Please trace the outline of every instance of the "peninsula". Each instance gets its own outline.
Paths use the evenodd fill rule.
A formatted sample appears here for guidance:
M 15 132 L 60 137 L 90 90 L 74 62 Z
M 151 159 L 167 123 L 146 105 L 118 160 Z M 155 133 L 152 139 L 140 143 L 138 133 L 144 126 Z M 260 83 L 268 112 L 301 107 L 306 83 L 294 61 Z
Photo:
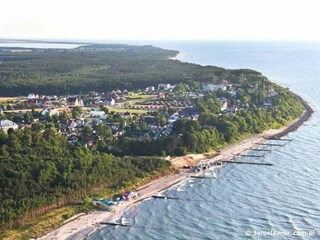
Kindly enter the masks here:
M 148 46 L 134 46 L 119 44 L 88 44 L 72 49 L 0 48 L 0 183 L 0 237 L 4 239 L 25 239 L 38 236 L 60 226 L 57 230 L 43 236 L 39 239 L 65 239 L 69 237 L 81 239 L 103 222 L 114 222 L 127 207 L 159 192 L 188 177 L 197 175 L 192 168 L 201 164 L 215 164 L 229 159 L 266 139 L 277 139 L 287 132 L 295 129 L 312 114 L 312 110 L 305 101 L 288 90 L 270 81 L 260 73 L 249 69 L 229 70 L 218 67 L 184 63 L 174 58 L 179 52 Z M 70 216 L 82 213 L 68 222 Z M 96 206 L 108 211 L 93 210 Z M 128 194 L 134 190 L 138 195 Z

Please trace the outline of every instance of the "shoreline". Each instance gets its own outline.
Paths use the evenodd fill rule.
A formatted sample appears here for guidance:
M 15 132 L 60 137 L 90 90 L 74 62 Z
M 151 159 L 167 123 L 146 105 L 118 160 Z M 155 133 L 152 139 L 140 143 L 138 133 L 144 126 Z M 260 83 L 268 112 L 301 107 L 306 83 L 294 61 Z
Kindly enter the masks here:
M 182 61 L 182 60 L 185 55 L 185 53 L 179 52 L 176 56 L 172 57 L 170 57 L 167 59 L 173 60 L 177 60 Z
M 148 199 L 154 195 L 156 195 L 163 191 L 167 190 L 177 184 L 179 184 L 192 176 L 198 175 L 202 173 L 196 173 L 190 170 L 182 169 L 178 174 L 173 174 L 157 179 L 142 186 L 137 190 L 142 195 L 138 199 L 122 202 L 117 208 L 115 213 L 95 210 L 87 214 L 74 217 L 58 228 L 35 239 L 41 240 L 76 239 L 84 239 L 104 225 L 100 222 L 114 222 L 122 218 L 123 214 L 131 207 L 140 202 Z M 311 117 L 314 111 L 308 103 L 301 97 L 295 94 L 294 94 L 300 101 L 304 108 L 303 114 L 298 118 L 292 121 L 287 125 L 279 129 L 273 129 L 267 130 L 260 134 L 246 138 L 240 142 L 233 145 L 230 145 L 225 148 L 216 156 L 203 160 L 207 163 L 214 163 L 223 161 L 250 150 L 258 143 L 264 142 L 269 138 L 280 138 L 295 130 Z

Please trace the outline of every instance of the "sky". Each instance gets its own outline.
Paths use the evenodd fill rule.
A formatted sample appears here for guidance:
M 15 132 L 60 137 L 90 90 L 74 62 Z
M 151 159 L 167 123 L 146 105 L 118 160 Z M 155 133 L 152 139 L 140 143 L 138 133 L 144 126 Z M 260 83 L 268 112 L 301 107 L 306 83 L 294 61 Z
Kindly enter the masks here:
M 319 7 L 320 1 L 316 0 L 77 0 L 3 0 L 0 4 L 0 39 L 52 39 L 138 40 L 303 40 L 320 41 L 320 33 L 318 25 L 320 21 Z

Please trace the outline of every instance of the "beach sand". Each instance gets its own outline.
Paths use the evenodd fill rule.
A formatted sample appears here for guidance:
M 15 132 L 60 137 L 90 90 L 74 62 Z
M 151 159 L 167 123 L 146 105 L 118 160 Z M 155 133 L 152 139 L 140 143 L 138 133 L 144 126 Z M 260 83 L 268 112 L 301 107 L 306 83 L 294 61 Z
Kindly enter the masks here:
M 143 200 L 158 194 L 160 192 L 167 189 L 189 177 L 201 173 L 195 173 L 190 170 L 181 170 L 180 173 L 169 175 L 153 181 L 137 190 L 142 195 L 137 200 L 123 201 L 117 208 L 116 213 L 95 210 L 88 214 L 82 215 L 67 223 L 55 230 L 37 239 L 41 240 L 66 239 L 83 239 L 92 231 L 101 226 L 100 222 L 114 222 L 120 218 L 129 207 Z M 226 160 L 234 156 L 252 148 L 258 143 L 263 141 L 266 139 L 261 135 L 248 138 L 235 145 L 229 147 L 221 151 L 219 155 L 213 158 L 205 160 L 206 161 L 212 163 L 223 160 Z M 278 133 L 278 130 L 273 130 L 272 133 Z M 265 135 L 269 135 L 266 131 Z
M 168 59 L 175 60 L 180 60 L 180 61 L 185 57 L 185 53 L 183 53 L 179 52 L 175 57 L 171 57 Z
M 121 218 L 121 217 L 127 209 L 135 204 L 160 193 L 176 184 L 181 183 L 183 180 L 201 173 L 192 172 L 190 169 L 181 169 L 179 173 L 166 176 L 153 181 L 141 187 L 138 191 L 141 195 L 137 200 L 126 201 L 122 202 L 117 208 L 115 213 L 104 211 L 100 211 L 96 210 L 84 215 L 81 215 L 66 223 L 55 230 L 45 235 L 38 238 L 40 240 L 51 240 L 74 239 L 83 239 L 93 231 L 102 226 L 100 222 L 114 222 Z M 302 100 L 306 110 L 301 117 L 293 121 L 288 125 L 280 129 L 272 129 L 255 136 L 250 137 L 236 144 L 231 145 L 224 149 L 215 157 L 205 160 L 206 162 L 211 163 L 229 159 L 244 152 L 256 147 L 257 144 L 262 142 L 271 137 L 283 135 L 282 133 L 286 133 L 295 129 L 310 117 L 313 112 L 307 103 Z

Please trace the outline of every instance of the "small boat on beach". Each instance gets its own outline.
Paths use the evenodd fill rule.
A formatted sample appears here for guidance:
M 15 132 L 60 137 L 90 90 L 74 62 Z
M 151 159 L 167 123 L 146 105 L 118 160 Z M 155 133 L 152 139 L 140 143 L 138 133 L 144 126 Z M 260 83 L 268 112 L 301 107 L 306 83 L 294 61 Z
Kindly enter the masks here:
M 91 201 L 93 202 L 91 202 L 93 205 L 101 210 L 103 210 L 111 212 L 115 212 L 116 208 L 116 207 L 118 204 L 118 203 L 111 201 L 113 200 L 107 199 L 102 198 L 100 199 L 95 199 Z

